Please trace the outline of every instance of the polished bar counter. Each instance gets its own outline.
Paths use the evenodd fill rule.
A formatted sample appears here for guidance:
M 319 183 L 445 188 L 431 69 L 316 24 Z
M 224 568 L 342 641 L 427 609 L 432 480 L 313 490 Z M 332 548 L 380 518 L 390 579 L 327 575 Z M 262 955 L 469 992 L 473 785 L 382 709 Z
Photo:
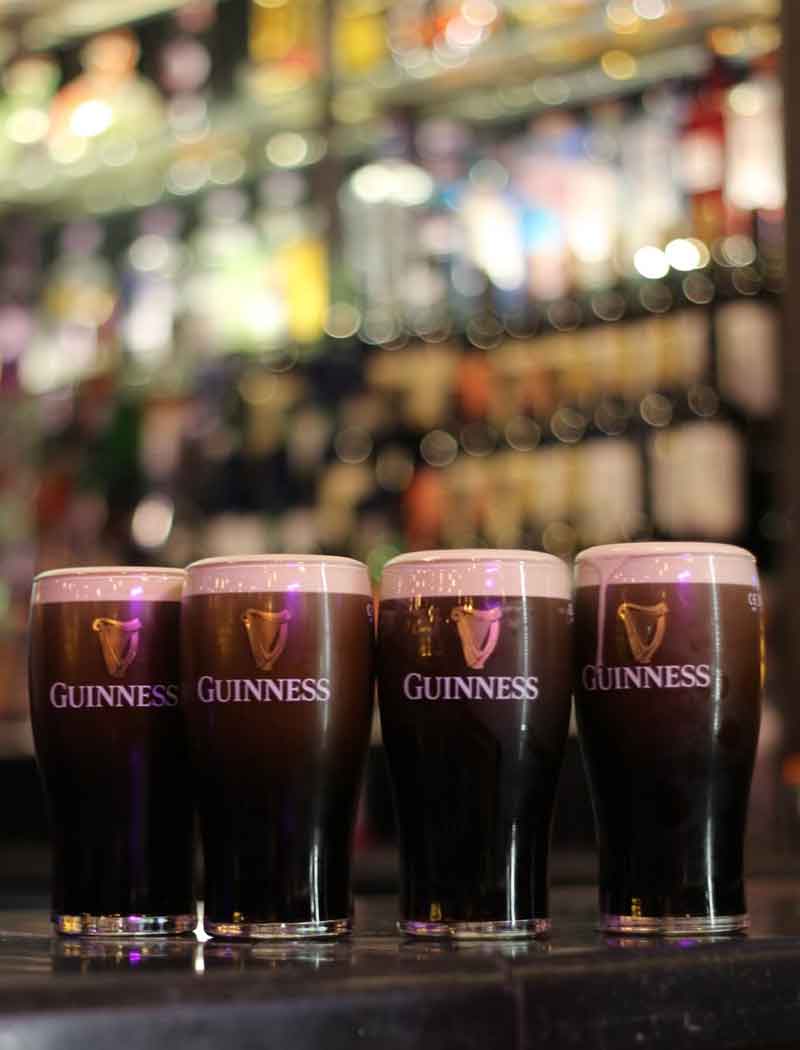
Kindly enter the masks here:
M 749 935 L 731 938 L 662 940 L 606 937 L 594 929 L 594 891 L 587 887 L 554 887 L 552 898 L 553 931 L 548 940 L 499 944 L 415 942 L 394 935 L 395 899 L 384 895 L 357 897 L 355 934 L 348 941 L 275 944 L 140 938 L 83 940 L 51 937 L 45 909 L 0 912 L 0 1048 L 200 1048 L 223 1047 L 338 1050 L 345 1047 L 406 1048 L 620 1048 L 774 1048 L 800 1045 L 800 881 L 790 877 L 752 880 L 749 895 L 752 928 Z

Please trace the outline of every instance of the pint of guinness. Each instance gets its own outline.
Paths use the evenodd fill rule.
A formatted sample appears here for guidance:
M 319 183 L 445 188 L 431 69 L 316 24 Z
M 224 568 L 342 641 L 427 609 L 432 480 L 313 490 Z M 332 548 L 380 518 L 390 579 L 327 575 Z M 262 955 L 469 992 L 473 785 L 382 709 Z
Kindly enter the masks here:
M 184 685 L 205 862 L 205 929 L 211 934 L 232 937 L 288 938 L 331 936 L 349 932 L 351 922 L 350 868 L 355 811 L 369 737 L 372 705 L 373 607 L 366 566 L 344 557 L 277 556 L 208 559 L 190 566 L 183 611 Z
M 547 866 L 551 818 L 570 714 L 572 609 L 568 571 L 557 558 L 528 551 L 437 551 L 404 555 L 387 563 L 382 580 L 379 620 L 379 696 L 383 733 L 393 786 L 403 865 L 400 931 L 417 936 L 484 938 L 532 936 L 549 928 Z
M 179 623 L 184 574 L 182 570 L 134 568 L 87 568 L 45 572 L 35 578 L 32 595 L 29 660 L 30 703 L 36 751 L 50 811 L 53 851 L 53 920 L 58 933 L 86 935 L 178 933 L 193 930 L 196 920 L 192 889 L 192 807 L 189 784 L 188 751 L 180 699 Z
M 759 728 L 762 675 L 762 616 L 758 576 L 753 555 L 737 547 L 698 543 L 636 543 L 593 548 L 578 555 L 576 566 L 576 707 L 582 747 L 591 788 L 599 849 L 599 906 L 604 930 L 664 934 L 731 932 L 747 927 L 743 869 L 743 843 L 748 797 Z

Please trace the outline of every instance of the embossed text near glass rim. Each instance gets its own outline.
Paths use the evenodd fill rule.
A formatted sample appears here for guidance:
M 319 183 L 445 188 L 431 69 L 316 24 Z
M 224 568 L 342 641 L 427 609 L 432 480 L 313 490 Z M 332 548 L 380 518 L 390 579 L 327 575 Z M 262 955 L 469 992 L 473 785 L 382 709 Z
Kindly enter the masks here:
M 212 558 L 193 563 L 187 567 L 186 596 L 205 594 L 255 594 L 292 592 L 371 595 L 372 591 L 366 565 L 353 559 L 326 555 L 265 555 L 234 558 Z
M 758 577 L 755 559 L 747 549 L 725 544 L 664 542 L 643 542 L 605 545 L 587 549 L 578 554 L 575 564 L 575 587 L 579 587 L 629 582 L 648 583 L 676 582 L 721 583 L 758 586 Z
M 380 591 L 381 601 L 419 596 L 438 597 L 547 597 L 569 599 L 571 595 L 571 583 L 568 569 L 560 559 L 541 552 L 508 550 L 476 549 L 413 552 L 390 560 L 384 568 Z
M 33 603 L 141 601 L 180 601 L 186 577 L 184 569 L 171 568 L 128 566 L 102 566 L 69 568 L 45 571 L 34 578 L 31 599 Z

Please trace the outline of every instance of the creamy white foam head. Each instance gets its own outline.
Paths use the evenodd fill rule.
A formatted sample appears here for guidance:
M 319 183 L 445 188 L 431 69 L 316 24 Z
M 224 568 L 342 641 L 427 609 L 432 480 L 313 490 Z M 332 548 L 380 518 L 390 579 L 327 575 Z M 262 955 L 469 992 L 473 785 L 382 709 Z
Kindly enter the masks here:
M 201 594 L 241 594 L 298 591 L 310 593 L 349 594 L 371 596 L 371 586 L 366 565 L 351 558 L 320 555 L 272 555 L 210 558 L 188 565 L 186 596 Z
M 758 576 L 755 558 L 748 550 L 730 545 L 694 542 L 643 542 L 598 546 L 582 551 L 577 557 L 575 567 L 575 587 L 600 586 L 634 583 L 678 583 L 682 582 L 728 584 L 758 587 Z
M 568 569 L 560 559 L 544 553 L 518 550 L 497 550 L 478 549 L 426 551 L 404 554 L 389 561 L 384 568 L 381 584 L 381 600 L 402 599 L 420 595 L 432 597 L 465 597 L 474 596 L 571 598 L 571 585 Z
M 34 579 L 32 597 L 34 603 L 101 601 L 180 601 L 186 576 L 183 569 L 128 566 L 69 568 L 48 571 L 38 574 Z

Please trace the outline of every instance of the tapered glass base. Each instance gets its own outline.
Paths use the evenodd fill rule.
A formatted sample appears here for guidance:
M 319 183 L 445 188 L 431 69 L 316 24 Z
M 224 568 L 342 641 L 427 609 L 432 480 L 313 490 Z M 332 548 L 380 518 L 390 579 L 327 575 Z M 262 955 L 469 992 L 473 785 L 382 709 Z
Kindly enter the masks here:
M 472 922 L 464 921 L 447 921 L 425 922 L 402 920 L 397 923 L 398 932 L 415 937 L 446 938 L 469 940 L 501 940 L 536 937 L 549 932 L 551 924 L 545 917 L 525 920 Z
M 209 935 L 220 938 L 278 940 L 296 940 L 310 938 L 333 938 L 349 934 L 353 926 L 350 918 L 319 921 L 276 923 L 264 923 L 248 921 L 232 922 L 218 922 L 204 919 L 204 929 Z
M 607 932 L 663 936 L 674 936 L 737 933 L 747 929 L 749 925 L 749 918 L 747 914 L 728 916 L 638 916 L 605 914 L 600 916 L 600 929 Z
M 169 915 L 122 915 L 118 914 L 104 915 L 80 914 L 76 915 L 54 915 L 53 922 L 56 932 L 61 935 L 84 936 L 155 936 L 174 935 L 193 932 L 197 924 L 197 917 L 193 914 Z

